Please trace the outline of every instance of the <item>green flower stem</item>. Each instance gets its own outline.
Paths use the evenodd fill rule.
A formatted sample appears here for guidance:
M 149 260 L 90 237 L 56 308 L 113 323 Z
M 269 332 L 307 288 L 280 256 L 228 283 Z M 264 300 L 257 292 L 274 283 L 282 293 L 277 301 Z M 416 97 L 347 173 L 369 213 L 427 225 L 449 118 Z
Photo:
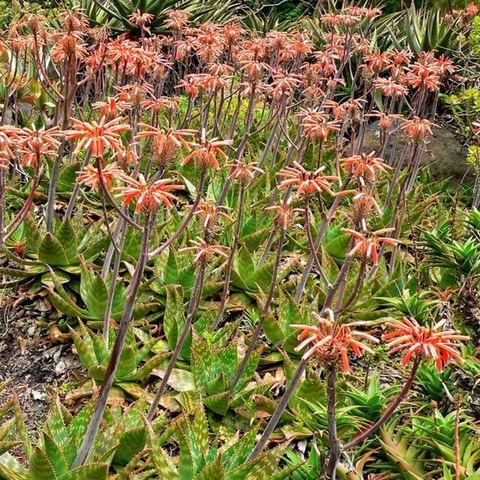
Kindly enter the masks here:
M 156 215 L 147 213 L 143 233 L 141 251 L 129 288 L 123 314 L 102 385 L 96 405 L 86 433 L 80 448 L 72 465 L 72 468 L 78 467 L 84 463 L 92 446 L 99 428 L 106 407 L 109 394 L 112 387 L 124 345 L 130 323 L 132 318 L 137 295 L 148 259 L 148 249 L 154 222 Z

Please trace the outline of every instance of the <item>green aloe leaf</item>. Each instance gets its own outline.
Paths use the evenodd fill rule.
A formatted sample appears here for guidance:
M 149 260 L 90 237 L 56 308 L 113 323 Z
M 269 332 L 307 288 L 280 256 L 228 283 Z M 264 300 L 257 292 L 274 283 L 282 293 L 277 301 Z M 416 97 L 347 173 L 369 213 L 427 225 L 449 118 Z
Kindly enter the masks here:
M 121 380 L 126 378 L 134 372 L 136 368 L 136 359 L 135 350 L 130 346 L 125 346 L 122 351 L 119 364 L 117 369 L 116 376 L 115 374 L 116 379 Z
M 73 462 L 82 442 L 89 424 L 93 412 L 94 402 L 89 402 L 83 407 L 81 411 L 77 413 L 69 425 L 68 430 L 69 441 L 68 446 L 63 450 L 69 464 Z
M 199 407 L 195 415 L 194 419 L 192 423 L 192 429 L 200 455 L 204 458 L 206 458 L 208 453 L 209 447 L 209 435 L 207 419 L 204 409 L 201 407 Z
M 145 448 L 147 437 L 145 426 L 141 425 L 122 434 L 120 439 L 120 443 L 115 452 L 114 463 L 126 464 L 140 452 Z
M 70 331 L 74 342 L 75 348 L 82 364 L 87 370 L 97 365 L 98 361 L 96 357 L 95 352 L 90 336 L 88 333 L 81 335 L 75 330 L 71 329 Z M 82 323 L 80 327 L 82 330 Z
M 146 379 L 151 374 L 153 369 L 157 368 L 168 356 L 166 353 L 160 353 L 151 358 L 133 373 L 124 377 L 124 381 L 137 381 Z
M 62 414 L 60 402 L 57 396 L 51 399 L 50 406 L 50 413 L 46 425 L 46 429 L 49 435 L 62 451 L 67 444 L 69 439 L 67 430 L 64 418 Z
M 172 460 L 161 447 L 155 434 L 149 422 L 145 421 L 147 433 L 147 442 L 151 452 L 152 459 L 160 478 L 162 479 L 175 480 L 179 479 Z
M 214 395 L 204 398 L 204 405 L 214 412 L 222 416 L 226 414 L 228 410 L 230 393 L 229 391 L 225 391 L 225 392 Z
M 177 343 L 178 333 L 185 321 L 183 303 L 183 288 L 179 286 L 166 286 L 166 301 L 164 317 L 164 331 L 170 348 L 173 350 Z
M 35 447 L 32 455 L 30 458 L 30 472 L 32 479 L 39 480 L 50 480 L 58 478 L 56 474 L 52 464 L 50 460 L 46 454 L 39 446 Z
M 0 456 L 2 455 L 9 450 L 14 447 L 22 444 L 22 442 L 16 441 L 0 441 Z
M 6 479 L 11 480 L 32 480 L 26 469 L 11 455 L 9 453 L 5 453 L 0 456 L 0 476 Z
M 67 258 L 70 264 L 73 263 L 77 259 L 78 264 L 77 253 L 78 244 L 77 241 L 76 234 L 70 221 L 67 220 L 59 224 L 58 224 L 55 230 L 55 237 L 62 246 L 65 252 Z
M 82 466 L 70 471 L 63 475 L 57 478 L 59 480 L 107 480 L 108 472 L 108 464 L 90 464 Z
M 51 234 L 47 233 L 41 242 L 39 248 L 38 253 L 38 257 L 40 261 L 52 266 L 68 266 L 70 263 L 64 248 L 60 242 Z
M 105 312 L 108 295 L 107 288 L 105 283 L 99 274 L 95 273 L 85 265 L 82 268 L 82 272 L 80 284 L 80 295 L 88 310 L 92 316 L 99 319 L 103 318 Z
M 213 480 L 211 479 L 220 480 L 226 480 L 225 472 L 222 463 L 221 457 L 219 455 L 214 461 L 205 466 L 199 474 L 194 477 L 194 480 Z
M 49 459 L 51 463 L 56 475 L 59 476 L 67 472 L 68 468 L 67 461 L 60 448 L 53 440 L 48 434 L 44 434 L 43 440 L 45 453 Z

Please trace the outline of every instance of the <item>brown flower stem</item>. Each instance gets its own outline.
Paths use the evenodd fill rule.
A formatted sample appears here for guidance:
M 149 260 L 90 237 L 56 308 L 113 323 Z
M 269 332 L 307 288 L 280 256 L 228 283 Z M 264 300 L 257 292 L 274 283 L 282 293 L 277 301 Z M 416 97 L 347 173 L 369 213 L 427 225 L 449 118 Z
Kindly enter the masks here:
M 461 469 L 460 446 L 459 432 L 460 414 L 460 402 L 457 397 L 455 408 L 456 406 L 455 425 L 454 433 L 455 453 L 455 480 L 461 480 Z
M 234 377 L 230 383 L 229 388 L 230 392 L 233 392 L 238 382 L 241 378 L 244 372 L 250 358 L 255 348 L 263 327 L 264 322 L 268 314 L 273 298 L 275 289 L 277 286 L 277 278 L 285 236 L 285 229 L 281 228 L 277 248 L 275 262 L 272 274 L 272 279 L 270 285 L 269 291 L 259 318 L 257 326 L 250 340 L 250 344 L 238 369 Z
M 322 310 L 324 312 L 332 308 L 333 301 L 336 294 L 343 286 L 351 266 L 352 258 L 350 255 L 347 255 L 340 271 L 335 281 L 328 289 L 325 301 Z
M 18 228 L 27 215 L 33 202 L 34 196 L 35 196 L 40 179 L 40 168 L 41 162 L 37 161 L 35 166 L 35 170 L 32 185 L 31 190 L 24 204 L 20 210 L 10 223 L 5 227 L 4 232 L 4 236 L 3 241 L 5 242 Z
M 361 287 L 362 287 L 365 276 L 366 266 L 366 262 L 364 258 L 361 263 L 360 268 L 355 285 L 349 297 L 346 302 L 342 305 L 341 298 L 337 302 L 337 307 L 334 313 L 337 315 L 341 311 L 347 309 L 352 303 Z
M 147 213 L 143 233 L 141 251 L 128 291 L 123 314 L 112 350 L 95 408 L 84 438 L 71 468 L 78 467 L 84 463 L 93 444 L 97 433 L 106 407 L 109 394 L 112 387 L 123 349 L 129 326 L 132 318 L 137 295 L 148 259 L 148 248 L 156 214 Z
M 210 329 L 213 333 L 217 328 L 223 317 L 229 295 L 230 282 L 234 256 L 237 250 L 243 224 L 243 219 L 246 188 L 246 184 L 242 182 L 240 185 L 240 191 L 238 203 L 238 211 L 235 230 L 233 239 L 226 265 L 226 269 L 224 275 L 224 286 L 222 294 L 220 306 L 214 321 Z
M 258 456 L 262 451 L 270 436 L 277 425 L 286 408 L 291 397 L 302 376 L 308 362 L 306 359 L 302 359 L 298 365 L 296 370 L 278 405 L 256 445 L 249 457 L 248 461 L 252 460 Z
M 202 170 L 200 173 L 200 177 L 198 189 L 197 194 L 188 214 L 186 216 L 184 220 L 177 230 L 172 236 L 156 249 L 149 253 L 149 259 L 161 253 L 169 247 L 183 232 L 188 225 L 196 211 L 197 208 L 201 200 L 205 183 L 205 171 Z
M 328 425 L 328 431 L 330 452 L 330 456 L 327 468 L 327 477 L 331 480 L 336 480 L 336 471 L 340 456 L 340 442 L 338 436 L 336 421 L 336 393 L 335 384 L 336 374 L 334 365 L 327 365 L 326 369 L 327 371 L 327 403 Z
M 340 452 L 342 453 L 358 445 L 369 437 L 382 427 L 383 424 L 389 419 L 411 388 L 421 361 L 421 356 L 417 355 L 414 360 L 413 366 L 409 376 L 402 389 L 384 412 L 378 421 L 366 430 L 349 442 L 343 445 Z
M 104 317 L 103 336 L 107 350 L 109 345 L 109 332 L 110 320 L 113 304 L 117 282 L 118 273 L 120 268 L 122 253 L 126 238 L 128 229 L 125 223 L 123 228 L 121 229 L 119 245 L 115 245 L 115 241 L 112 237 L 112 243 L 115 247 L 115 259 L 111 276 L 111 285 L 110 283 Z
M 154 419 L 162 396 L 165 390 L 170 377 L 181 350 L 191 330 L 193 317 L 196 312 L 202 296 L 205 275 L 206 261 L 202 261 L 199 268 L 194 287 L 190 301 L 185 323 L 180 336 L 177 341 L 176 347 L 172 354 L 167 368 L 164 374 L 155 397 L 149 411 L 147 418 L 150 422 Z

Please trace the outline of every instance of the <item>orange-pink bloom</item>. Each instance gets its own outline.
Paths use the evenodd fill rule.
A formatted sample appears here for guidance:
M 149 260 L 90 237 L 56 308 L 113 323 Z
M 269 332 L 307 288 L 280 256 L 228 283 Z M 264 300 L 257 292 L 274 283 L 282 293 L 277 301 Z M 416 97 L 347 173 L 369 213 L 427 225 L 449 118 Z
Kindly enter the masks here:
M 294 350 L 299 351 L 308 346 L 309 348 L 304 354 L 302 358 L 307 359 L 313 356 L 319 357 L 320 361 L 327 365 L 335 365 L 340 362 L 344 373 L 349 373 L 350 369 L 348 355 L 351 350 L 357 356 L 361 356 L 363 351 L 373 354 L 372 349 L 359 341 L 358 339 L 366 340 L 371 342 L 378 343 L 378 339 L 369 334 L 353 329 L 357 326 L 361 325 L 361 322 L 353 322 L 346 324 L 338 324 L 333 321 L 333 312 L 329 319 L 315 315 L 318 321 L 316 326 L 305 325 L 291 325 L 292 328 L 301 330 L 298 339 L 302 341 Z
M 380 236 L 386 233 L 392 232 L 395 228 L 386 228 L 375 231 L 368 234 L 355 231 L 350 229 L 342 228 L 342 231 L 348 233 L 354 237 L 356 244 L 348 254 L 350 257 L 358 253 L 365 259 L 370 258 L 375 266 L 378 265 L 379 260 L 378 251 L 379 245 L 382 243 L 393 245 L 397 245 L 401 243 L 399 240 L 393 238 Z
M 403 355 L 400 365 L 404 366 L 409 362 L 412 357 L 432 358 L 435 362 L 438 371 L 441 372 L 451 359 L 461 362 L 462 358 L 457 349 L 460 341 L 468 340 L 469 336 L 461 335 L 457 330 L 442 330 L 447 320 L 445 319 L 430 327 L 423 327 L 412 317 L 408 318 L 404 317 L 403 321 L 397 320 L 390 320 L 389 325 L 393 331 L 383 335 L 391 354 L 402 351 Z
M 66 138 L 70 140 L 79 140 L 73 153 L 77 153 L 83 148 L 87 150 L 90 149 L 93 157 L 102 157 L 107 149 L 111 149 L 116 152 L 120 152 L 124 150 L 120 134 L 130 130 L 130 126 L 122 123 L 122 117 L 107 121 L 106 117 L 101 117 L 100 122 L 92 121 L 92 123 L 84 122 L 73 118 L 73 128 L 65 132 Z
M 158 180 L 149 185 L 141 173 L 137 181 L 132 178 L 126 179 L 126 183 L 130 186 L 115 188 L 118 192 L 117 197 L 123 199 L 124 206 L 129 205 L 132 201 L 136 204 L 135 213 L 142 211 L 151 212 L 160 206 L 163 205 L 169 208 L 173 207 L 173 202 L 177 201 L 177 197 L 170 192 L 185 189 L 182 185 L 173 184 L 173 179 L 164 179 Z

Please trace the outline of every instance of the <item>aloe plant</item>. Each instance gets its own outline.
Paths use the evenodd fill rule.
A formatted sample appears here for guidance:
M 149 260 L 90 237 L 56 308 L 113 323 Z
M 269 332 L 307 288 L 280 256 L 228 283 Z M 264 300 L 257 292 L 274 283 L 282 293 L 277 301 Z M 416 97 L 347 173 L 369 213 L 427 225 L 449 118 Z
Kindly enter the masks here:
M 191 23 L 218 22 L 225 23 L 235 19 L 235 7 L 239 5 L 231 0 L 224 2 L 213 0 L 199 4 L 196 0 L 135 0 L 128 2 L 124 0 L 110 0 L 104 3 L 97 0 L 79 0 L 79 5 L 86 13 L 92 25 L 97 26 L 106 25 L 114 32 L 118 34 L 126 32 L 140 33 L 140 28 L 129 20 L 129 16 L 138 10 L 142 13 L 147 13 L 154 16 L 152 21 L 148 26 L 150 31 L 154 33 L 167 33 L 169 29 L 165 28 L 166 12 L 173 9 L 184 10 L 191 13 Z
M 66 221 L 62 223 L 58 222 L 53 233 L 46 233 L 39 230 L 33 217 L 28 215 L 13 236 L 5 243 L 5 254 L 23 269 L 19 268 L 2 267 L 0 272 L 11 277 L 23 279 L 27 282 L 37 279 L 47 286 L 52 286 L 53 281 L 51 270 L 55 271 L 59 283 L 67 283 L 71 277 L 80 275 L 82 268 L 82 262 L 94 262 L 101 252 L 108 244 L 108 240 L 101 233 L 99 224 L 88 227 L 79 227 L 78 222 Z
M 137 329 L 132 329 L 127 336 L 126 341 L 115 376 L 114 385 L 137 399 L 145 394 L 137 382 L 145 382 L 156 368 L 167 358 L 167 353 L 161 352 L 152 355 L 152 351 L 157 343 L 158 339 L 149 339 L 145 333 Z M 80 322 L 79 331 L 71 330 L 75 347 L 83 366 L 87 369 L 89 376 L 99 382 L 103 381 L 111 352 L 107 347 L 103 336 L 93 332 Z M 110 330 L 110 346 L 114 343 L 115 337 L 114 333 Z
M 281 446 L 266 452 L 261 456 L 252 461 L 248 461 L 248 457 L 255 440 L 257 429 L 253 428 L 247 433 L 241 436 L 237 435 L 234 441 L 220 446 L 217 442 L 209 443 L 210 436 L 208 419 L 195 393 L 183 394 L 183 402 L 190 407 L 190 412 L 175 420 L 176 428 L 171 430 L 172 439 L 167 436 L 162 436 L 160 445 L 152 427 L 147 424 L 148 436 L 148 444 L 151 449 L 153 463 L 161 478 L 166 478 L 174 480 L 209 480 L 213 478 L 220 480 L 267 480 L 271 479 L 280 480 L 288 477 L 292 469 L 288 468 L 282 470 L 277 466 L 285 447 Z M 168 440 L 179 448 L 179 461 L 175 462 L 161 445 Z

